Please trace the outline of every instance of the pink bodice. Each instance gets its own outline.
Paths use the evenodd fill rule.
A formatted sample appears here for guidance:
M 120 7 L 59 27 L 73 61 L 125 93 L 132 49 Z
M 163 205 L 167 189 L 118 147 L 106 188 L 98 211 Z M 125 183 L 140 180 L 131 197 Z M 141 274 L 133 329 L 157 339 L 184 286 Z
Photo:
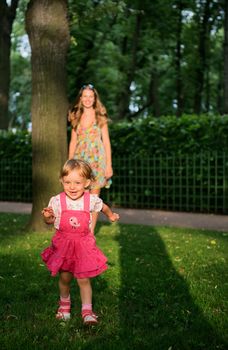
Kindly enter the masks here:
M 68 210 L 67 208 L 66 199 L 66 195 L 63 191 L 60 195 L 60 199 L 62 211 L 59 229 L 58 232 L 62 234 L 67 236 L 71 236 L 75 239 L 77 235 L 80 237 L 89 234 L 90 230 L 89 228 L 90 220 L 90 214 L 89 210 L 90 206 L 90 194 L 87 192 L 84 193 L 84 210 Z

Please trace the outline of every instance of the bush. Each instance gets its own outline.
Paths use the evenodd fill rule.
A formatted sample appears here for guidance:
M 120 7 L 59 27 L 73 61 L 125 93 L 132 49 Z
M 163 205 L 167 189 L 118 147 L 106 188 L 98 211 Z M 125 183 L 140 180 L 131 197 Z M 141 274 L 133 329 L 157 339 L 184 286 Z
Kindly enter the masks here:
M 16 133 L 10 132 L 4 132 L 0 133 L 0 160 L 5 159 L 14 161 L 22 159 L 27 159 L 31 161 L 32 157 L 31 135 L 31 134 L 26 131 L 17 131 Z
M 155 119 L 154 117 L 149 117 L 137 119 L 132 122 L 122 122 L 110 124 L 110 135 L 113 155 L 124 156 L 146 156 L 160 153 L 165 154 L 189 154 L 202 152 L 219 151 L 228 149 L 228 116 L 215 116 L 203 115 L 199 116 L 193 115 L 184 115 L 178 119 L 176 116 L 166 116 Z
M 32 158 L 31 135 L 27 132 L 23 131 L 19 131 L 15 133 L 11 132 L 4 132 L 0 134 L 0 169 L 1 173 L 0 188 L 0 199 L 3 200 L 26 201 L 31 201 L 32 197 Z
M 165 116 L 158 118 L 151 117 L 139 118 L 131 122 L 124 121 L 116 123 L 110 123 L 110 136 L 112 147 L 112 152 L 114 157 L 123 156 L 135 157 L 136 156 L 145 156 L 162 153 L 163 154 L 189 154 L 203 152 L 219 151 L 228 149 L 228 115 L 222 116 L 200 115 L 202 116 L 192 115 L 184 115 L 178 119 L 176 116 Z M 0 154 L 1 158 L 14 160 L 27 159 L 32 159 L 31 134 L 25 131 L 19 131 L 15 133 L 10 132 L 0 134 Z M 70 136 L 70 129 L 68 132 L 68 139 Z

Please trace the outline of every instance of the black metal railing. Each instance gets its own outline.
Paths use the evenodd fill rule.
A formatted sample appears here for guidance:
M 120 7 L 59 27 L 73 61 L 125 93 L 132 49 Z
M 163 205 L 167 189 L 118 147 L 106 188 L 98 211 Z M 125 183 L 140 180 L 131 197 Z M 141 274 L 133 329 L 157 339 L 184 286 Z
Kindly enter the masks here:
M 188 155 L 155 155 L 142 158 L 120 157 L 113 157 L 113 165 L 114 173 L 112 187 L 108 190 L 102 190 L 101 197 L 106 201 L 114 206 L 122 207 L 146 209 L 159 209 L 177 211 L 206 212 L 211 213 L 227 213 L 228 205 L 228 154 L 224 153 L 213 152 Z M 10 160 L 2 160 L 0 163 L 0 201 L 17 201 L 28 202 L 32 201 L 32 170 L 31 161 L 19 161 L 12 164 Z

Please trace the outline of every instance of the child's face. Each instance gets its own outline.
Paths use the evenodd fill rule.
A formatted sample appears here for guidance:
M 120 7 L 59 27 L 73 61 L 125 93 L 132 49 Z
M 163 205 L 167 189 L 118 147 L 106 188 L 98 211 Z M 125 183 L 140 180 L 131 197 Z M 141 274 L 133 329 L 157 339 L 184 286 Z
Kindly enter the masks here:
M 81 97 L 81 101 L 84 108 L 89 108 L 93 107 L 93 106 L 95 99 L 94 93 L 92 89 L 87 88 L 83 90 Z
M 64 191 L 68 197 L 74 200 L 75 200 L 81 197 L 83 194 L 85 190 L 85 188 L 89 186 L 90 182 L 90 180 L 86 179 L 87 178 L 81 176 L 78 170 L 74 169 L 76 170 L 72 170 L 68 175 L 64 176 L 61 180 L 63 187 Z

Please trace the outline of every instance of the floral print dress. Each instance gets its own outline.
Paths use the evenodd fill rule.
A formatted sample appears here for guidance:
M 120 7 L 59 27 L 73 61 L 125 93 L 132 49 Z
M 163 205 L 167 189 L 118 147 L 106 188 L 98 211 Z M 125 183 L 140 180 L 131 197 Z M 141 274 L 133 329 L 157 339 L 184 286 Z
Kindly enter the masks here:
M 92 185 L 92 189 L 99 189 L 103 187 L 109 188 L 111 184 L 111 179 L 107 180 L 105 177 L 106 161 L 105 151 L 101 136 L 101 130 L 99 126 L 94 122 L 90 127 L 84 128 L 79 124 L 77 131 L 77 142 L 75 154 L 74 159 L 82 159 L 88 162 L 93 170 L 94 175 L 96 180 Z

